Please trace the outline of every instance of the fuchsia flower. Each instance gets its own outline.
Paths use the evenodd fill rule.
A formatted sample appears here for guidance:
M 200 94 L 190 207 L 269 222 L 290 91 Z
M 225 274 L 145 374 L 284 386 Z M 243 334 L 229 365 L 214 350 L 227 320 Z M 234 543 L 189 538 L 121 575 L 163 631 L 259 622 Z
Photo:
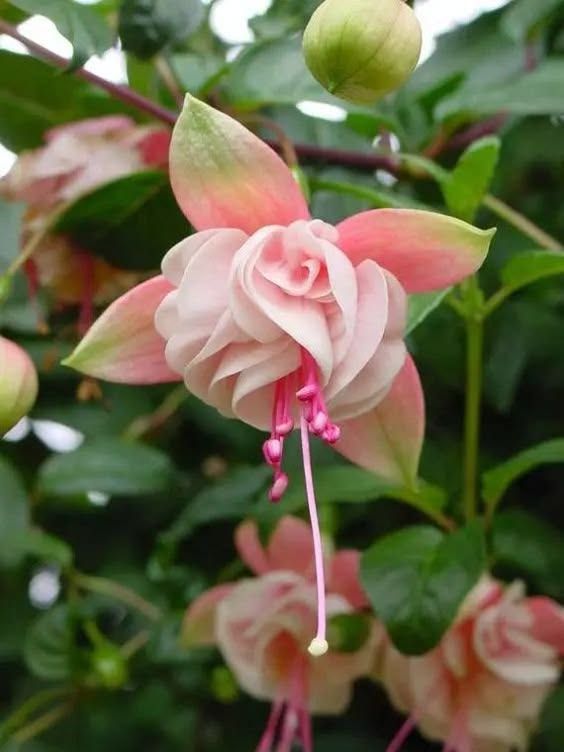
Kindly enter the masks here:
M 25 152 L 19 157 L 11 171 L 0 183 L 0 192 L 10 199 L 27 203 L 37 210 L 52 208 L 58 204 L 72 201 L 104 184 L 151 166 L 164 167 L 167 163 L 167 154 L 170 142 L 170 132 L 165 128 L 141 127 L 125 116 L 109 116 L 78 121 L 53 128 L 45 134 L 46 145 L 32 151 Z
M 285 439 L 297 424 L 301 432 L 306 486 L 315 546 L 319 611 L 317 633 L 310 648 L 315 655 L 326 651 L 323 563 L 309 452 L 309 432 L 320 437 L 353 461 L 399 483 L 414 484 L 424 429 L 424 404 L 419 377 L 403 343 L 407 293 L 446 288 L 474 272 L 483 262 L 493 234 L 444 215 L 408 210 L 380 210 L 363 212 L 335 226 L 310 218 L 307 204 L 289 169 L 270 148 L 234 120 L 190 96 L 173 134 L 170 158 L 171 183 L 180 206 L 198 232 L 169 251 L 162 263 L 163 274 L 139 286 L 114 303 L 93 327 L 66 364 L 92 376 L 129 383 L 150 383 L 184 379 L 189 390 L 227 416 L 238 418 L 270 434 L 263 448 L 275 475 L 269 498 L 279 501 L 289 481 L 282 468 Z
M 26 244 L 33 236 L 48 227 L 54 212 L 104 184 L 133 173 L 152 168 L 161 170 L 167 166 L 171 133 L 167 128 L 138 125 L 127 116 L 110 116 L 79 121 L 54 128 L 45 134 L 46 145 L 20 155 L 10 173 L 0 181 L 0 195 L 10 200 L 25 202 L 27 207 L 23 225 L 22 243 Z M 24 266 L 33 299 L 39 287 L 47 287 L 56 302 L 63 304 L 81 303 L 81 329 L 86 330 L 92 322 L 93 303 L 103 303 L 113 299 L 138 281 L 138 276 L 115 268 L 81 248 L 68 237 L 48 231 Z
M 558 679 L 560 672 L 559 656 L 564 655 L 564 609 L 546 597 L 525 597 L 523 584 L 517 582 L 507 587 L 485 576 L 467 598 L 456 621 L 435 650 L 421 657 L 402 656 L 387 640 L 382 643 L 376 674 L 387 690 L 395 706 L 411 716 L 387 751 L 398 752 L 409 733 L 417 725 L 429 739 L 444 741 L 443 752 L 509 752 L 525 749 L 543 703 Z
M 299 741 L 305 752 L 312 751 L 310 714 L 341 714 L 349 704 L 353 681 L 369 671 L 375 646 L 376 632 L 370 635 L 363 646 L 354 652 L 342 653 L 330 650 L 323 661 L 314 660 L 307 652 L 310 632 L 316 620 L 315 601 L 315 567 L 309 526 L 297 518 L 285 517 L 278 524 L 266 549 L 260 543 L 254 522 L 243 523 L 237 530 L 235 540 L 241 558 L 257 576 L 234 584 L 218 586 L 204 594 L 191 605 L 185 617 L 183 634 L 186 645 L 216 644 L 242 687 L 253 697 L 273 702 L 271 716 L 256 752 L 270 752 L 279 733 L 278 752 L 290 752 L 294 741 Z M 355 613 L 368 605 L 358 582 L 359 553 L 351 550 L 343 550 L 327 557 L 327 607 L 330 615 Z

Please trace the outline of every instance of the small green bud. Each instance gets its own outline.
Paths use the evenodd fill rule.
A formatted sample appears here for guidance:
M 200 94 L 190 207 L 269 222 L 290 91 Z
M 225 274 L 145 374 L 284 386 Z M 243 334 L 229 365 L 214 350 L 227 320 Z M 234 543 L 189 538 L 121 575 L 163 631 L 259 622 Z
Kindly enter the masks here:
M 421 50 L 422 36 L 420 24 L 412 9 L 402 0 L 325 0 L 314 13 L 304 33 L 303 45 L 306 62 L 315 78 L 332 94 L 355 103 L 369 104 L 400 87 L 415 69 Z
M 91 656 L 92 668 L 98 684 L 106 689 L 115 690 L 122 688 L 128 680 L 128 668 L 126 659 L 121 653 L 118 647 L 107 641 L 106 643 L 96 646 Z
M 224 704 L 230 704 L 236 701 L 239 696 L 239 688 L 234 676 L 230 670 L 224 666 L 218 666 L 212 670 L 210 681 L 210 688 L 215 699 Z
M 360 613 L 353 613 L 349 614 L 339 614 L 332 617 L 328 625 L 328 640 L 331 646 L 331 649 L 337 652 L 351 653 L 359 650 L 363 647 L 370 635 L 372 624 L 372 620 L 369 615 Z
M 37 374 L 33 363 L 25 351 L 12 341 L 0 336 L 0 437 L 6 433 L 23 417 L 29 412 L 36 400 L 38 389 L 38 383 Z

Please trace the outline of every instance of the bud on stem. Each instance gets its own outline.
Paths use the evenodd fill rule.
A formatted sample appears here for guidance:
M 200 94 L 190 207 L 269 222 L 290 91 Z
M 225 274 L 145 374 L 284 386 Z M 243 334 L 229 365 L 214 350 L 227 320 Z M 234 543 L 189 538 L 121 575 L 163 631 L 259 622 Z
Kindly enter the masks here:
M 0 337 L 0 437 L 8 432 L 32 407 L 37 397 L 38 383 L 35 367 L 26 352 L 10 340 Z
M 356 103 L 369 104 L 401 86 L 416 67 L 421 48 L 421 30 L 417 17 L 404 0 L 325 0 L 314 13 L 305 31 L 303 44 L 306 61 L 313 75 L 331 94 Z

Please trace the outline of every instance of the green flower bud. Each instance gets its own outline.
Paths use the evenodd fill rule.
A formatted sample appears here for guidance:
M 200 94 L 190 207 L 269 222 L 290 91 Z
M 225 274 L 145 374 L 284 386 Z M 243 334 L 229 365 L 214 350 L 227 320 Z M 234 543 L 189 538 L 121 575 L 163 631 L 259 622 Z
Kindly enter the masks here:
M 416 67 L 421 50 L 422 36 L 419 21 L 410 7 L 402 0 L 325 0 L 317 9 L 305 30 L 303 44 L 306 61 L 313 75 L 330 93 L 352 102 L 363 104 L 371 103 L 401 86 Z
M 33 363 L 25 351 L 8 339 L 0 337 L 0 437 L 8 432 L 32 407 L 37 397 L 38 385 L 37 374 Z
M 91 655 L 91 660 L 95 678 L 98 685 L 110 690 L 116 690 L 122 688 L 128 680 L 128 668 L 126 659 L 121 653 L 118 647 L 109 642 L 97 646 Z

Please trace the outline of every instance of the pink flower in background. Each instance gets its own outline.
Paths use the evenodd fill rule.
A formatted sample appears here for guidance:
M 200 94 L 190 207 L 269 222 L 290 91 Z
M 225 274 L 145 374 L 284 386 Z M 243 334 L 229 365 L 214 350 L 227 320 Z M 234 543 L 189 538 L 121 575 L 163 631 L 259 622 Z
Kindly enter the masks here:
M 308 655 L 309 637 L 316 621 L 315 599 L 315 566 L 309 526 L 297 518 L 285 517 L 278 524 L 265 550 L 259 540 L 256 525 L 252 522 L 243 523 L 236 532 L 236 544 L 241 558 L 257 576 L 231 585 L 221 585 L 204 594 L 191 605 L 185 618 L 183 634 L 187 645 L 216 644 L 242 687 L 255 698 L 272 701 L 272 712 L 256 752 L 271 752 L 278 734 L 278 752 L 290 752 L 295 741 L 307 752 L 312 750 L 310 714 L 341 714 L 350 702 L 353 680 L 369 672 L 377 633 L 370 635 L 363 646 L 355 652 L 341 653 L 330 650 L 321 662 Z M 344 549 L 327 558 L 327 605 L 329 615 L 348 614 L 364 609 L 367 603 L 358 581 L 359 553 Z
M 110 116 L 80 121 L 56 127 L 45 134 L 46 145 L 21 154 L 9 174 L 0 181 L 0 196 L 28 204 L 23 224 L 22 243 L 26 244 L 34 235 L 49 227 L 53 212 L 91 191 L 119 178 L 147 169 L 165 169 L 168 163 L 168 152 L 171 134 L 169 130 L 161 127 L 140 126 L 126 116 Z M 81 329 L 86 330 L 91 323 L 93 305 L 111 300 L 138 281 L 138 276 L 115 268 L 81 248 L 69 238 L 52 232 L 47 232 L 24 267 L 33 299 L 39 287 L 49 288 L 55 301 L 62 304 L 81 303 Z
M 110 116 L 79 121 L 56 127 L 45 134 L 46 145 L 21 154 L 10 172 L 0 183 L 0 194 L 13 200 L 25 202 L 37 211 L 53 208 L 58 204 L 72 201 L 104 184 L 149 167 L 166 167 L 171 134 L 167 129 L 139 126 L 126 116 Z
M 411 716 L 387 751 L 398 752 L 412 729 L 417 726 L 430 739 L 444 742 L 443 752 L 509 752 L 526 749 L 529 737 L 536 724 L 542 704 L 557 681 L 560 673 L 560 658 L 564 653 L 564 609 L 546 597 L 525 597 L 524 586 L 517 582 L 508 587 L 485 576 L 465 602 L 456 621 L 435 650 L 421 657 L 402 656 L 386 639 L 380 648 L 376 675 L 385 687 L 394 705 Z
M 197 232 L 169 251 L 162 263 L 163 274 L 133 289 L 104 312 L 67 363 L 85 373 L 110 380 L 131 383 L 151 383 L 183 379 L 188 389 L 228 417 L 236 417 L 270 434 L 263 452 L 274 473 L 270 499 L 280 501 L 289 481 L 283 469 L 284 443 L 295 426 L 300 429 L 307 495 L 314 540 L 319 614 L 316 636 L 310 648 L 315 655 L 326 651 L 323 557 L 314 494 L 309 448 L 309 433 L 318 436 L 353 461 L 397 483 L 414 485 L 423 436 L 424 408 L 420 380 L 404 345 L 407 293 L 446 288 L 473 273 L 483 262 L 493 235 L 458 220 L 433 213 L 409 210 L 380 210 L 363 212 L 335 226 L 310 218 L 307 204 L 289 169 L 270 148 L 233 119 L 190 97 L 174 132 L 170 156 L 171 183 L 179 204 Z

